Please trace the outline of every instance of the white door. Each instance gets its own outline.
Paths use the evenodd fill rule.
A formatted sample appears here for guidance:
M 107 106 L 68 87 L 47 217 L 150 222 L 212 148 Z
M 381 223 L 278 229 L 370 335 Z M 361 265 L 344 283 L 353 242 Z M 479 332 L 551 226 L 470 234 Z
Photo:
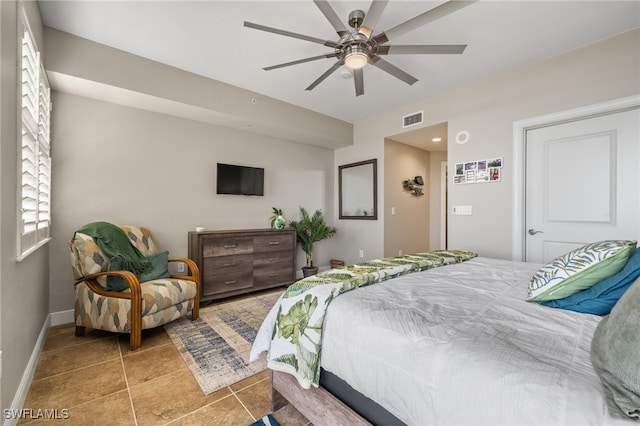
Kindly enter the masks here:
M 526 142 L 525 257 L 526 261 L 545 263 L 585 243 L 608 239 L 640 239 L 640 109 L 636 109 L 603 115 L 540 128 L 526 130 Z

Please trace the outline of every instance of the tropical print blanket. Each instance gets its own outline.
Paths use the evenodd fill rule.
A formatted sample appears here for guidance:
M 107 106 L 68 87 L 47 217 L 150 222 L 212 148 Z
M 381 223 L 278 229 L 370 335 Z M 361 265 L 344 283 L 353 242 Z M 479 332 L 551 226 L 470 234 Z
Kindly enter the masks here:
M 270 311 L 258 332 L 250 356 L 250 361 L 255 361 L 261 353 L 267 351 L 267 365 L 271 369 L 292 374 L 303 388 L 308 389 L 312 385 L 317 387 L 319 383 L 322 330 L 325 312 L 330 302 L 340 294 L 359 287 L 381 282 L 405 274 L 461 262 L 476 257 L 476 253 L 454 250 L 437 250 L 426 253 L 419 253 L 368 261 L 337 269 L 332 269 L 301 280 L 289 286 Z

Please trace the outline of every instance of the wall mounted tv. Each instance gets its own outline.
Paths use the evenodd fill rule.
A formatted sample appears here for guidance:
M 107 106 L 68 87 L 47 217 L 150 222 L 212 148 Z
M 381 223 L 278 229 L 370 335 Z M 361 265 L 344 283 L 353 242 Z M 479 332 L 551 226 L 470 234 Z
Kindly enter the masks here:
M 259 168 L 236 165 L 217 163 L 217 194 L 251 195 L 260 196 L 264 196 L 264 168 Z

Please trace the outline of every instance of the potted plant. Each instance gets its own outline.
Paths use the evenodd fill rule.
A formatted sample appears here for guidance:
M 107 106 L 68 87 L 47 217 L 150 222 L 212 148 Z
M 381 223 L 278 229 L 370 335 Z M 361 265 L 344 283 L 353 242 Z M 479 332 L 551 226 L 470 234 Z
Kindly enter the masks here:
M 279 229 L 283 229 L 286 223 L 286 222 L 283 216 L 283 210 L 278 208 L 274 207 L 272 209 L 272 214 L 270 218 L 270 223 L 272 228 Z
M 318 268 L 313 265 L 313 243 L 332 237 L 337 231 L 335 227 L 331 227 L 326 224 L 321 210 L 316 210 L 311 217 L 304 207 L 300 207 L 300 220 L 297 221 L 293 220 L 289 222 L 289 226 L 295 230 L 297 235 L 297 241 L 306 255 L 306 266 L 302 267 L 303 276 L 305 277 L 317 274 Z

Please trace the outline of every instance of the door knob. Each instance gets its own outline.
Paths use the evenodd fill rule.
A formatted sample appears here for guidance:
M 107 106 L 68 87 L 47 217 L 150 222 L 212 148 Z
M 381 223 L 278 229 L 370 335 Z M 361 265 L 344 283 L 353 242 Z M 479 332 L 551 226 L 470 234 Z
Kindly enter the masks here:
M 530 235 L 534 235 L 539 233 L 543 233 L 543 231 L 539 231 L 532 228 L 528 230 L 528 232 Z

